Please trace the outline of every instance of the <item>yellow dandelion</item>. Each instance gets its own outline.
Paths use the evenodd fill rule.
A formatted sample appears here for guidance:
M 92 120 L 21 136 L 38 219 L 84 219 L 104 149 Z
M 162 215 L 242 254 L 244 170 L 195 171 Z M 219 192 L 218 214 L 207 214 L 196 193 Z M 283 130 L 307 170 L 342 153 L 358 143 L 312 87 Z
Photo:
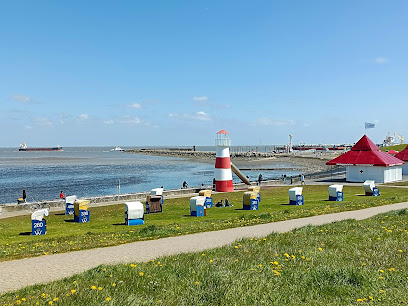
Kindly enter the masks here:
M 286 256 L 288 259 L 290 257 L 288 253 L 285 253 L 284 256 Z
M 235 262 L 238 262 L 238 259 L 235 259 Z
M 213 263 L 213 259 L 210 259 L 209 262 L 212 263 Z
M 57 297 L 52 300 L 54 301 L 58 301 L 60 299 Z
M 91 289 L 94 290 L 96 289 L 96 286 L 91 286 Z
M 135 264 L 130 264 L 131 267 L 137 267 L 137 265 Z
M 17 304 L 21 304 L 23 302 L 21 300 L 17 300 L 16 303 Z
M 112 286 L 115 287 L 116 285 L 116 283 L 112 283 Z
M 199 285 L 201 283 L 199 281 L 195 281 L 194 283 L 195 285 Z
M 109 297 L 108 297 L 104 300 L 109 301 L 112 299 Z
M 102 287 L 98 287 L 98 290 L 102 290 L 103 288 Z
M 384 279 L 384 277 L 380 276 L 379 279 Z
M 76 284 L 77 282 L 78 281 L 74 281 L 73 284 Z
M 140 272 L 139 275 L 140 276 L 144 276 L 144 272 Z
M 205 253 L 200 254 L 203 256 L 205 256 Z
M 238 249 L 238 246 L 233 247 L 236 249 Z
M 77 291 L 75 289 L 71 289 L 71 294 L 73 294 Z
M 373 298 L 372 295 L 371 297 L 370 295 L 369 298 L 372 302 Z
M 379 272 L 384 273 L 384 270 L 379 270 Z
M 399 250 L 397 251 L 402 253 L 404 251 L 401 250 Z
M 318 250 L 322 251 L 322 248 L 319 247 Z
M 390 268 L 389 271 L 391 271 L 391 272 L 396 270 L 394 269 L 396 268 Z
M 53 303 L 53 301 L 49 301 L 49 305 L 52 305 Z

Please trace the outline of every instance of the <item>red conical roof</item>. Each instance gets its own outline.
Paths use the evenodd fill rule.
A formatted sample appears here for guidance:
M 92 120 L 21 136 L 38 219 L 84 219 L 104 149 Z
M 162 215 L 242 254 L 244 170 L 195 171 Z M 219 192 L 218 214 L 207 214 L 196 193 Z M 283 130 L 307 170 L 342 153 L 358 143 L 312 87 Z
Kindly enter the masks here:
M 215 134 L 228 134 L 230 133 L 224 130 L 220 130 L 220 131 Z
M 363 165 L 382 166 L 386 167 L 405 164 L 403 161 L 382 151 L 365 135 L 351 148 L 351 150 L 345 153 L 334 159 L 326 163 L 328 165 Z
M 365 134 L 351 149 L 351 151 L 380 151 L 380 150 Z
M 403 161 L 408 161 L 408 145 L 406 148 L 394 156 L 395 157 Z

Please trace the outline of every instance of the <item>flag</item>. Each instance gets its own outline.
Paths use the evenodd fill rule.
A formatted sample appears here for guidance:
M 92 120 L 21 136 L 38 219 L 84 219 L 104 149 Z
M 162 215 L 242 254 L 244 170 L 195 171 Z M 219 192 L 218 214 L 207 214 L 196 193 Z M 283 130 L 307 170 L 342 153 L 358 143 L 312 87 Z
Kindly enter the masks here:
M 365 122 L 365 129 L 375 128 L 375 124 L 373 123 L 369 123 Z

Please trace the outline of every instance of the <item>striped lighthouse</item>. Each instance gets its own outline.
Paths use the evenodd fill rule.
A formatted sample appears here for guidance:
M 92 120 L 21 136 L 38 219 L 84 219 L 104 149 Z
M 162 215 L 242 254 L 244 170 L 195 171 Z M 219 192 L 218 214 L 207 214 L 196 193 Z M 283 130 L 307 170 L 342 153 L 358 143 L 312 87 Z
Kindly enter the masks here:
M 230 158 L 229 147 L 231 143 L 228 132 L 224 130 L 220 130 L 216 135 L 216 142 L 215 140 L 216 148 L 216 152 L 215 173 L 214 171 L 215 179 L 215 190 L 221 192 L 228 192 L 233 191 L 233 187 L 231 167 Z

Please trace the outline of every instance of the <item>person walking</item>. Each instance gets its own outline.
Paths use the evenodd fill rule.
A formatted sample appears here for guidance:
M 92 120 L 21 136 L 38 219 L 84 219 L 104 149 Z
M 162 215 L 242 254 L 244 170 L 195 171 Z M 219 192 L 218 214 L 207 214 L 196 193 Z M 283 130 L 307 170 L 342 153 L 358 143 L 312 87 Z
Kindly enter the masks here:
M 263 178 L 262 174 L 259 174 L 258 179 L 258 185 L 260 185 Z

